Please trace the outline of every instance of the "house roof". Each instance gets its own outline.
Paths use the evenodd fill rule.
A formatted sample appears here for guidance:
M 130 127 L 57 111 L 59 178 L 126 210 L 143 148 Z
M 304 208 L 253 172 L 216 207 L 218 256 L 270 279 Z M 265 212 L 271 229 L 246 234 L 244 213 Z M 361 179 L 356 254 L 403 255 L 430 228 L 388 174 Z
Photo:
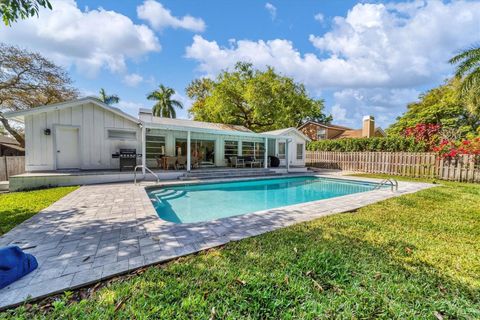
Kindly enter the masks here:
M 169 125 L 186 127 L 204 129 L 217 130 L 239 132 L 244 132 L 253 133 L 253 131 L 243 126 L 237 125 L 233 125 L 217 123 L 205 122 L 191 120 L 185 119 L 177 119 L 157 117 L 151 116 L 148 122 L 143 119 L 142 120 L 147 123 L 151 123 L 163 125 Z
M 110 106 L 106 104 L 97 98 L 93 97 L 85 97 L 83 98 L 52 104 L 37 107 L 30 109 L 12 112 L 8 112 L 4 113 L 4 117 L 11 119 L 21 122 L 23 122 L 24 116 L 29 115 L 41 113 L 50 111 L 61 110 L 66 108 L 73 107 L 83 104 L 88 103 L 92 103 L 115 114 L 119 115 L 136 123 L 140 123 L 139 119 L 136 118 L 124 112 L 118 108 Z
M 25 151 L 26 150 L 22 147 L 20 145 L 15 139 L 7 136 L 0 136 L 0 145 L 2 145 L 9 148 L 21 151 Z
M 352 130 L 346 130 L 337 136 L 334 137 L 334 139 L 343 138 L 361 138 L 362 136 L 363 130 L 361 129 L 356 129 Z M 379 132 L 383 135 L 385 136 L 385 134 L 383 130 L 379 127 L 378 127 L 376 128 L 375 129 L 375 133 Z
M 311 141 L 311 139 L 305 135 L 300 131 L 294 127 L 290 127 L 288 128 L 280 129 L 271 131 L 263 132 L 263 134 L 276 135 L 280 136 L 284 135 L 288 135 L 289 133 L 293 132 L 304 138 L 307 141 Z
M 352 130 L 351 128 L 343 126 L 331 124 L 325 124 L 313 121 L 307 121 L 298 127 L 299 130 L 309 124 L 312 124 L 323 127 L 328 128 L 339 130 Z

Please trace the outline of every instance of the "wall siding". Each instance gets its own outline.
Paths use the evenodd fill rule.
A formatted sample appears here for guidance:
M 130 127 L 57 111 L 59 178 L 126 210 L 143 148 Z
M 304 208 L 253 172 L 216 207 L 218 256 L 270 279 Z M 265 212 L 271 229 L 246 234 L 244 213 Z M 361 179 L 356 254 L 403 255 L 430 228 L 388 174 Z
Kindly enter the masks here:
M 26 171 L 56 170 L 55 127 L 61 125 L 71 125 L 79 127 L 80 141 L 79 157 L 81 158 L 81 169 L 117 169 L 119 165 L 119 159 L 112 159 L 111 154 L 116 152 L 121 148 L 134 148 L 141 154 L 141 130 L 136 123 L 117 115 L 109 111 L 90 103 L 64 109 L 26 116 L 25 121 L 26 153 Z M 136 130 L 137 140 L 124 140 L 108 139 L 107 128 L 118 128 Z M 51 131 L 51 135 L 47 136 L 43 131 L 48 127 Z

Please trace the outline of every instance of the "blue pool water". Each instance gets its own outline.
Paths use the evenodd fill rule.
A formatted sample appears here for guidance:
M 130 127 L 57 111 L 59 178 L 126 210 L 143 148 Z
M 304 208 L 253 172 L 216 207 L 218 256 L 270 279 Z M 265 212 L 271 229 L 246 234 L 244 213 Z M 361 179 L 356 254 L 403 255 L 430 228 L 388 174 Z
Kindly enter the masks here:
M 311 176 L 275 179 L 242 181 L 233 182 L 187 185 L 146 190 L 160 218 L 175 223 L 187 223 L 205 221 L 249 213 L 256 211 L 274 208 L 306 202 L 336 197 L 354 193 L 369 191 L 376 187 L 372 183 L 315 177 Z

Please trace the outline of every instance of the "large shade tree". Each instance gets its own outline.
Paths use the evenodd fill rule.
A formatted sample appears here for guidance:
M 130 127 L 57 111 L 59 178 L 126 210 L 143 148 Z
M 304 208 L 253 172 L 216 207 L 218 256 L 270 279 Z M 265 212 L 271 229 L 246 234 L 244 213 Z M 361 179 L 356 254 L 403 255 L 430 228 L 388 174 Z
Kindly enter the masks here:
M 440 125 L 443 131 L 447 131 L 456 132 L 460 137 L 469 134 L 475 134 L 480 124 L 479 117 L 469 112 L 466 106 L 465 100 L 459 93 L 462 84 L 462 80 L 458 78 L 453 78 L 444 84 L 436 88 L 430 90 L 420 95 L 418 102 L 411 103 L 407 106 L 407 110 L 402 116 L 398 117 L 395 123 L 388 128 L 388 134 L 404 134 L 407 128 L 415 127 L 418 124 L 436 124 Z
M 24 138 L 20 130 L 2 115 L 8 111 L 17 111 L 24 110 L 40 106 L 69 100 L 77 97 L 79 92 L 72 86 L 72 82 L 65 70 L 55 64 L 38 53 L 30 52 L 17 47 L 0 44 L 0 122 L 7 131 L 24 147 Z
M 207 79 L 197 79 L 190 83 L 186 90 L 188 97 L 195 101 L 189 111 L 193 116 L 195 120 L 240 125 L 258 132 L 297 126 L 308 119 L 323 122 L 331 121 L 331 117 L 326 117 L 323 113 L 323 101 L 310 98 L 304 86 L 289 78 L 276 73 L 274 69 L 269 67 L 264 71 L 254 69 L 251 63 L 238 62 L 232 71 L 222 71 L 215 80 Z
M 30 17 L 38 16 L 40 8 L 47 8 L 51 10 L 52 6 L 49 0 L 0 0 L 0 15 L 3 21 L 6 26 L 11 26 L 11 24 L 19 19 L 26 19 Z
M 173 99 L 175 93 L 174 89 L 167 87 L 161 84 L 158 89 L 152 92 L 147 95 L 147 99 L 156 102 L 152 108 L 152 112 L 154 116 L 161 117 L 172 118 L 176 118 L 176 108 L 182 109 L 183 105 L 180 101 Z
M 116 94 L 112 94 L 112 95 L 107 94 L 104 88 L 101 88 L 99 92 L 99 99 L 103 102 L 108 105 L 119 103 L 120 99 Z

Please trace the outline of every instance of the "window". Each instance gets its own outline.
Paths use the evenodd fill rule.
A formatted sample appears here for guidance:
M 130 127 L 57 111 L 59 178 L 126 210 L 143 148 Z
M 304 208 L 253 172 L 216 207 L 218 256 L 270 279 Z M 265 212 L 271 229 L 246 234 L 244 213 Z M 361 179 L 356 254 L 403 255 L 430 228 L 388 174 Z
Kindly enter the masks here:
M 255 143 L 255 158 L 258 159 L 263 158 L 264 156 L 265 151 L 265 147 L 264 143 L 260 143 L 259 142 Z
M 296 159 L 298 160 L 302 160 L 303 158 L 303 151 L 304 145 L 302 144 L 297 144 L 296 147 L 297 148 L 296 153 Z
M 109 139 L 132 140 L 136 140 L 136 131 L 119 129 L 108 129 L 107 131 L 107 135 Z
M 238 141 L 225 141 L 224 144 L 224 159 L 228 159 L 230 157 L 239 155 L 238 154 Z
M 278 153 L 277 155 L 279 159 L 285 159 L 286 151 L 286 146 L 285 142 L 279 142 L 278 145 Z
M 165 137 L 161 135 L 160 131 L 156 129 L 147 129 L 146 136 L 146 159 L 155 159 L 165 155 Z
M 327 139 L 326 129 L 324 128 L 319 128 L 317 131 L 317 138 L 318 140 L 322 140 Z
M 253 142 L 243 141 L 242 144 L 242 156 L 249 156 L 254 157 L 254 153 L 255 143 Z

